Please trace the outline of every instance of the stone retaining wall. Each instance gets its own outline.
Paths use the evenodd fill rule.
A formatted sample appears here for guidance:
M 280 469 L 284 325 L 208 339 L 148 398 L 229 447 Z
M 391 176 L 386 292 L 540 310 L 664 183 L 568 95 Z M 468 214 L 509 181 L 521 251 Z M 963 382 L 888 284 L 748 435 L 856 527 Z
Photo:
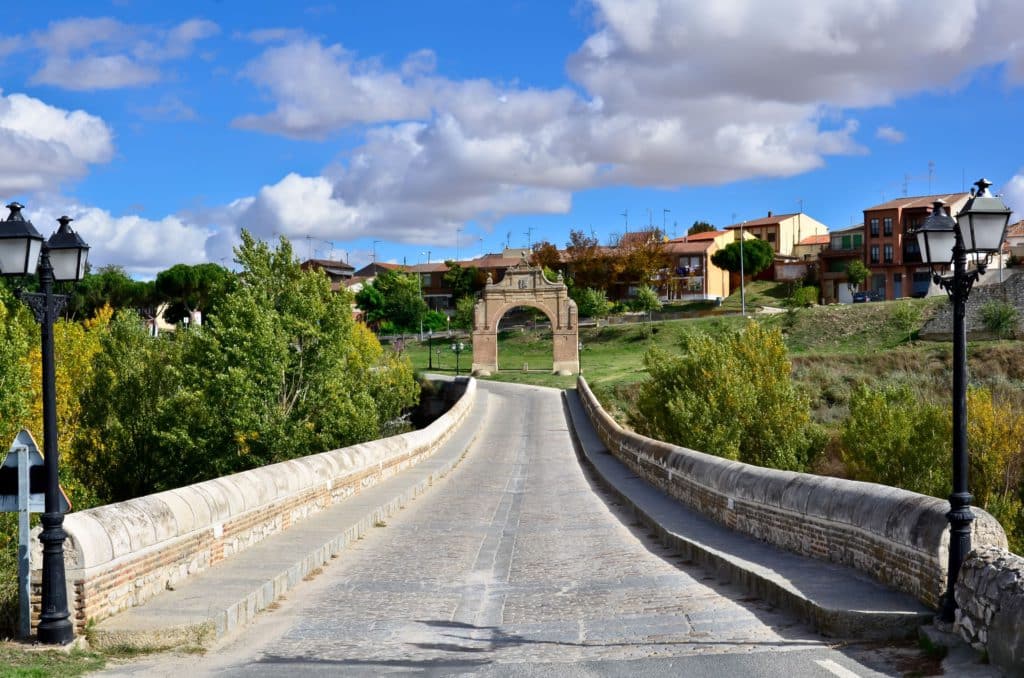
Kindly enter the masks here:
M 726 526 L 798 554 L 854 567 L 891 587 L 906 592 L 935 609 L 945 586 L 948 543 L 947 518 L 948 502 L 888 486 L 757 467 L 654 440 L 623 429 L 604 411 L 582 377 L 578 378 L 578 393 L 588 416 L 608 449 L 634 472 L 688 506 Z M 976 508 L 973 526 L 973 545 L 1007 546 L 1005 532 L 989 513 Z
M 980 317 L 980 309 L 989 301 L 998 301 L 1008 303 L 1020 311 L 1024 310 L 1024 277 L 1015 268 L 1004 272 L 1004 280 L 1000 283 L 977 285 L 972 289 L 966 305 L 965 325 L 970 339 L 989 339 L 996 338 L 985 326 Z M 953 317 L 951 304 L 942 304 L 937 310 L 936 315 L 923 326 L 919 333 L 919 338 L 933 340 L 951 340 Z M 1020 320 L 1012 333 L 1014 337 L 1020 337 L 1022 332 Z
M 477 388 L 475 380 L 459 380 L 451 386 L 464 389 L 462 396 L 449 410 L 424 429 L 267 466 L 136 499 L 68 514 L 65 518 L 65 560 L 69 605 L 76 630 L 81 631 L 89 619 L 99 620 L 142 603 L 182 580 L 242 551 L 283 530 L 423 460 L 448 439 L 470 409 Z M 33 626 L 38 622 L 41 579 L 41 547 L 34 537 L 33 572 Z
M 956 588 L 956 598 L 960 607 L 957 611 L 956 630 L 976 649 L 987 652 L 990 663 L 1002 669 L 1009 676 L 1024 676 L 1024 558 L 1006 550 L 994 547 L 975 548 L 963 564 Z

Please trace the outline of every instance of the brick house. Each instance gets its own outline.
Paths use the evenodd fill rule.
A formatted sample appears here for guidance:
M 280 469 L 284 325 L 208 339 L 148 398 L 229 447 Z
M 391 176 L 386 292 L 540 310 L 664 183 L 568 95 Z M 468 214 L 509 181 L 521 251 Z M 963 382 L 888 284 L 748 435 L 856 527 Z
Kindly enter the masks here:
M 872 273 L 866 283 L 867 289 L 880 293 L 884 299 L 891 300 L 909 296 L 922 297 L 927 293 L 931 278 L 930 268 L 922 262 L 916 237 L 907 233 L 922 224 L 931 212 L 931 204 L 938 199 L 945 203 L 950 214 L 957 215 L 970 197 L 969 193 L 960 193 L 900 198 L 864 209 L 864 263 Z

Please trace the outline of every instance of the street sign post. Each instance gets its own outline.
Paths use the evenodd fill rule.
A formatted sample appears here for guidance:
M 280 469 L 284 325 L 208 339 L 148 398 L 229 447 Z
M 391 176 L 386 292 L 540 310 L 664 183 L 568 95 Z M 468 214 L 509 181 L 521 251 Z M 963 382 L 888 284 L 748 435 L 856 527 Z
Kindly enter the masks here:
M 19 538 L 18 556 L 19 572 L 19 630 L 22 637 L 27 639 L 31 634 L 30 589 L 30 514 L 44 512 L 46 478 L 43 458 L 33 437 L 27 430 L 22 429 L 13 442 L 6 458 L 0 468 L 0 512 L 18 512 Z M 60 494 L 62 512 L 67 513 L 71 508 L 62 488 Z

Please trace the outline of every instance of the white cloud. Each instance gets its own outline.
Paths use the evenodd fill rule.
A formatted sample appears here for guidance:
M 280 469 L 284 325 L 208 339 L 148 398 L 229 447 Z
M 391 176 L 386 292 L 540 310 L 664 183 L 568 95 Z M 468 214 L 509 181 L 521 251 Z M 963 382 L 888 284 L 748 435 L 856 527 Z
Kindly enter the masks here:
M 324 174 L 333 184 L 331 208 L 347 210 L 337 233 L 370 232 L 395 240 L 430 239 L 468 220 L 493 221 L 510 214 L 569 211 L 573 192 L 608 185 L 678 186 L 722 183 L 748 178 L 790 176 L 822 166 L 828 156 L 867 152 L 858 139 L 857 108 L 884 105 L 912 93 L 956 88 L 980 65 L 1020 61 L 1021 43 L 1012 36 L 1012 27 L 1024 19 L 1024 6 L 1007 0 L 966 0 L 937 13 L 926 0 L 781 1 L 725 0 L 710 4 L 660 0 L 595 0 L 595 30 L 567 61 L 567 72 L 579 88 L 537 89 L 498 85 L 484 80 L 452 81 L 437 74 L 434 52 L 415 53 L 394 69 L 304 36 L 279 35 L 291 41 L 268 49 L 243 72 L 272 98 L 272 112 L 238 117 L 235 125 L 296 138 L 321 138 L 351 125 L 370 125 L 362 145 Z M 261 220 L 269 224 L 281 209 L 263 200 Z M 901 131 L 881 127 L 877 136 L 898 143 Z
M 68 111 L 51 106 L 37 99 L 16 93 L 4 96 L 0 89 L 0 195 L 55 190 L 61 182 L 81 176 L 86 172 L 88 165 L 108 162 L 113 154 L 113 141 L 111 131 L 102 119 L 80 110 Z
M 904 132 L 890 126 L 880 126 L 876 132 L 876 138 L 896 144 L 904 143 L 906 136 Z
M 76 59 L 55 56 L 47 59 L 46 63 L 32 78 L 33 84 L 45 84 L 58 86 L 68 90 L 85 91 L 141 86 L 155 82 L 160 79 L 159 69 L 149 66 L 143 66 L 124 55 L 110 55 L 108 56 L 89 56 Z
M 1021 170 L 1004 186 L 1000 194 L 1007 206 L 1011 208 L 1014 213 L 1011 218 L 1012 221 L 1018 221 L 1024 219 L 1024 170 Z
M 160 64 L 169 60 L 185 58 L 191 54 L 197 42 L 217 34 L 220 29 L 215 23 L 200 19 L 190 19 L 168 29 L 126 24 L 111 18 L 72 18 L 51 23 L 46 30 L 32 35 L 32 44 L 46 56 L 43 65 L 32 77 L 32 83 L 52 85 L 78 91 L 144 86 L 162 79 Z
M 306 40 L 270 48 L 245 68 L 242 74 L 270 93 L 276 104 L 275 111 L 261 115 L 244 115 L 233 122 L 238 127 L 276 133 L 295 138 L 322 138 L 332 131 L 356 123 L 370 123 L 423 117 L 429 114 L 432 96 L 430 84 L 420 81 L 412 84 L 398 73 L 386 71 L 373 61 L 360 61 L 339 45 L 325 47 L 315 40 Z M 422 65 L 423 57 L 420 53 L 415 60 Z
M 73 227 L 90 246 L 89 260 L 95 267 L 112 264 L 123 266 L 132 276 L 149 277 L 177 263 L 195 264 L 210 260 L 205 245 L 216 237 L 212 231 L 178 216 L 168 216 L 156 221 L 135 215 L 115 216 L 109 212 L 94 206 L 82 205 L 66 198 L 41 196 L 37 203 L 29 204 L 24 213 L 45 236 L 56 229 L 56 217 L 66 214 L 74 218 Z

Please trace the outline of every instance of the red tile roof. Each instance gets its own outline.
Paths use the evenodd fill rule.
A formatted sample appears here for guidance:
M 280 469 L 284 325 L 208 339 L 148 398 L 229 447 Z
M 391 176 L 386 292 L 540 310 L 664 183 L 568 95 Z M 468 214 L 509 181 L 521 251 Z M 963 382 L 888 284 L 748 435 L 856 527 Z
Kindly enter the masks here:
M 788 219 L 798 216 L 799 213 L 784 214 L 770 215 L 762 218 L 750 220 L 725 227 L 728 230 L 738 229 L 742 226 L 746 228 L 757 226 L 773 225 L 778 224 L 782 221 Z
M 826 233 L 827 234 L 814 235 L 808 236 L 802 239 L 797 245 L 828 245 L 830 242 L 830 234 Z
M 945 194 L 911 197 L 903 197 L 888 201 L 865 209 L 864 212 L 894 209 L 905 209 L 925 207 L 931 207 L 932 203 L 939 199 L 949 205 L 970 197 L 970 193 L 964 192 L 960 193 Z

